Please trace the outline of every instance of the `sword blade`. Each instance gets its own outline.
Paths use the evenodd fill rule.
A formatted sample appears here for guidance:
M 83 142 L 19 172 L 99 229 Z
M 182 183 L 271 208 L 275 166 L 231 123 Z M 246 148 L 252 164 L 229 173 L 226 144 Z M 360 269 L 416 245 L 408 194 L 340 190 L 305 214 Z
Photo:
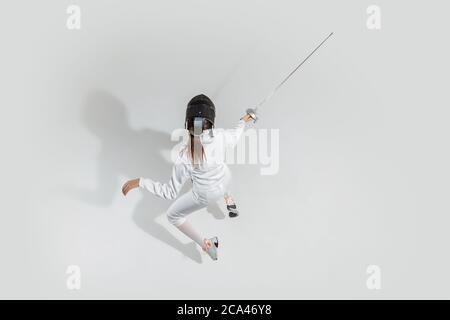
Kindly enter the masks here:
M 318 49 L 335 33 L 331 32 L 311 53 L 292 71 L 284 78 L 282 82 L 275 87 L 269 94 L 269 95 L 262 100 L 257 106 L 255 109 L 256 109 L 263 104 L 268 101 L 283 84 L 301 67 Z

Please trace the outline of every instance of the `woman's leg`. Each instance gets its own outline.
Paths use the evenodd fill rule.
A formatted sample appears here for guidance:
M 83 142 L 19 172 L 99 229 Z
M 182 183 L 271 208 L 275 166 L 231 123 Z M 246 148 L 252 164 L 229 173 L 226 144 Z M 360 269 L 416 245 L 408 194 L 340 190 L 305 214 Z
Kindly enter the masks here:
M 187 221 L 186 216 L 191 213 L 199 210 L 206 207 L 206 204 L 201 203 L 196 199 L 192 191 L 186 193 L 178 198 L 172 204 L 167 211 L 167 217 L 170 223 L 177 227 L 178 229 L 204 249 L 204 237 L 198 232 L 193 227 L 189 221 Z

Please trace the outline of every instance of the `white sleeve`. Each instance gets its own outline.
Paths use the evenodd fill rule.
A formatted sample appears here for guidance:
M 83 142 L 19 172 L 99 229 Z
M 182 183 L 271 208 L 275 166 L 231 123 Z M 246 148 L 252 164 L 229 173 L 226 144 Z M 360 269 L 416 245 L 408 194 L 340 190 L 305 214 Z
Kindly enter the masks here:
M 183 185 L 189 177 L 189 173 L 186 167 L 183 163 L 176 163 L 173 168 L 172 173 L 171 180 L 167 183 L 162 183 L 145 178 L 139 178 L 139 187 L 146 189 L 157 196 L 162 198 L 171 200 L 176 198 Z
M 235 126 L 233 129 L 228 129 L 224 131 L 225 142 L 226 146 L 232 146 L 234 147 L 238 142 L 244 130 L 246 124 L 244 120 L 239 120 L 239 121 Z

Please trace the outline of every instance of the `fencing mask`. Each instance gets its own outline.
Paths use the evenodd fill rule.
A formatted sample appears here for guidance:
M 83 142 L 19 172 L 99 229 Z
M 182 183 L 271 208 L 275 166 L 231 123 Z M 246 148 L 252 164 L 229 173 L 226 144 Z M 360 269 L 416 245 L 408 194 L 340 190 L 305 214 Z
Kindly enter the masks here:
M 185 123 L 185 128 L 189 130 L 192 135 L 197 136 L 201 135 L 205 129 L 211 129 L 214 127 L 215 115 L 215 107 L 212 101 L 204 94 L 200 94 L 192 98 L 187 105 Z M 212 129 L 210 132 L 212 133 Z

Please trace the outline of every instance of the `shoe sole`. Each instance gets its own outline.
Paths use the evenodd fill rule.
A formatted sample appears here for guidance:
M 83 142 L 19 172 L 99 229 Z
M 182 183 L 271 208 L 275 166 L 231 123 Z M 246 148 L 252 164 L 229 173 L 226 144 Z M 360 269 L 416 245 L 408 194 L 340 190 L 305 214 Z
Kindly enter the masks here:
M 214 237 L 209 239 L 215 247 L 217 249 L 218 249 L 219 243 L 218 237 Z M 215 259 L 210 256 L 213 260 L 213 261 L 217 261 L 218 259 L 218 255 L 216 250 L 216 257 Z

